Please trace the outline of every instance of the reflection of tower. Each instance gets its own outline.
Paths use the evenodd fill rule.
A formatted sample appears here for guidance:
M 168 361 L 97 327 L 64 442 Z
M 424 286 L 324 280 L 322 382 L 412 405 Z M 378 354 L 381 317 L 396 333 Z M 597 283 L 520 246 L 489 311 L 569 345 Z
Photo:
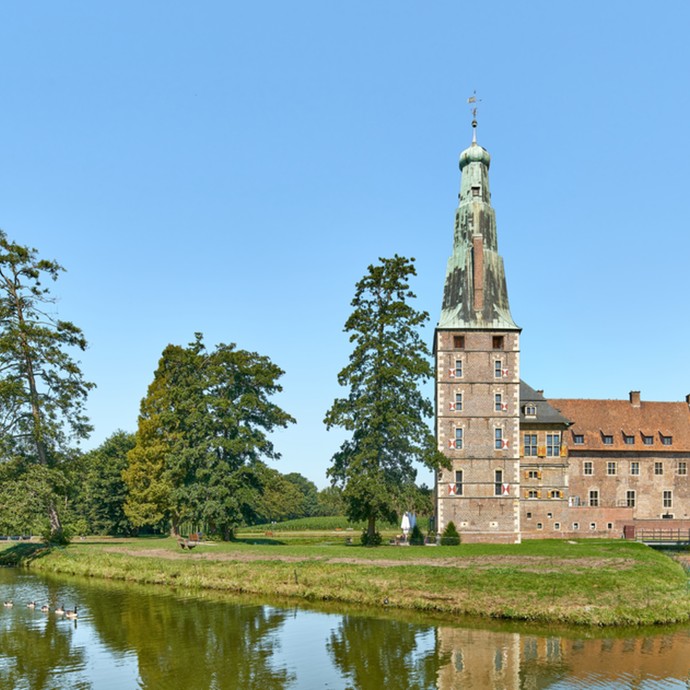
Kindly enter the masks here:
M 440 472 L 436 481 L 437 521 L 439 532 L 452 520 L 466 541 L 520 542 L 519 483 L 519 330 L 510 313 L 503 263 L 498 251 L 495 215 L 491 203 L 488 174 L 491 156 L 476 140 L 476 123 L 473 119 L 473 142 L 460 156 L 461 186 L 456 214 L 453 251 L 447 266 L 442 310 L 434 341 L 436 361 L 436 431 L 439 448 L 452 460 L 452 469 Z
M 521 687 L 520 676 L 520 635 L 516 633 L 497 633 L 491 631 L 445 627 L 440 627 L 438 631 L 439 647 L 439 657 L 449 660 L 439 671 L 436 685 L 439 690 L 453 690 L 457 688 L 481 688 L 485 690 L 516 690 Z

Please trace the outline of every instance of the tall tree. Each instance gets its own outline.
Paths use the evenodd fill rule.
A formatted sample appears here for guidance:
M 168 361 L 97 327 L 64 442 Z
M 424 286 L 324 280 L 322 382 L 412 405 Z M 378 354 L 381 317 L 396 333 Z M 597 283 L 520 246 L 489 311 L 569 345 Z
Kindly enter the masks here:
M 51 307 L 55 300 L 41 281 L 47 278 L 55 281 L 64 269 L 56 262 L 38 258 L 36 249 L 21 246 L 9 240 L 4 232 L 0 231 L 0 379 L 0 438 L 2 455 L 7 458 L 20 456 L 25 462 L 38 465 L 48 470 L 57 470 L 69 442 L 87 437 L 92 429 L 84 413 L 87 394 L 94 384 L 85 381 L 79 366 L 70 353 L 71 349 L 85 350 L 86 342 L 81 330 L 71 322 L 58 319 Z M 57 504 L 59 489 L 59 471 L 43 472 L 44 477 L 54 477 L 53 494 L 46 501 L 52 539 L 63 539 L 63 530 Z
M 124 505 L 127 498 L 127 487 L 122 476 L 123 471 L 127 465 L 127 454 L 135 445 L 134 434 L 119 430 L 112 434 L 98 447 L 86 453 L 82 461 L 82 473 L 78 502 L 79 513 L 86 519 L 90 534 L 126 535 L 132 532 L 132 526 L 124 512 Z
M 253 519 L 262 484 L 262 458 L 279 458 L 268 433 L 279 427 L 285 427 L 295 420 L 270 400 L 282 388 L 277 381 L 284 372 L 264 356 L 236 348 L 234 344 L 220 344 L 212 351 L 206 350 L 201 333 L 194 340 L 187 348 L 170 344 L 164 351 L 146 398 L 142 402 L 135 447 L 129 453 L 129 464 L 124 476 L 130 490 L 126 511 L 135 524 L 141 525 L 170 520 L 174 534 L 184 520 L 202 523 L 225 538 L 231 538 L 234 524 Z
M 426 312 L 416 310 L 408 302 L 416 297 L 409 287 L 409 277 L 416 275 L 414 260 L 396 256 L 368 267 L 368 272 L 357 284 L 352 305 L 354 309 L 344 325 L 354 346 L 347 366 L 337 375 L 340 385 L 349 387 L 349 395 L 335 400 L 324 421 L 328 428 L 339 426 L 351 432 L 351 437 L 342 444 L 327 473 L 342 488 L 350 520 L 366 520 L 369 542 L 375 538 L 377 518 L 397 522 L 398 513 L 415 497 L 416 460 L 433 469 L 447 465 L 447 460 L 436 448 L 435 439 L 425 420 L 433 415 L 432 402 L 421 393 L 419 385 L 433 376 L 430 353 L 418 330 L 429 318 Z

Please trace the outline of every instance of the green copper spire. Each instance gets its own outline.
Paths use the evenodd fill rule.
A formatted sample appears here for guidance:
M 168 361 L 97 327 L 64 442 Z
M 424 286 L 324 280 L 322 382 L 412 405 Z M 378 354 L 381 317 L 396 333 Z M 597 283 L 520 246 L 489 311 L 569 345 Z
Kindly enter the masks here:
M 473 120 L 473 142 L 460 156 L 461 184 L 458 207 L 456 212 L 453 254 L 449 259 L 447 266 L 442 310 L 438 327 L 457 329 L 518 329 L 510 313 L 503 261 L 498 252 L 495 213 L 490 203 L 489 178 L 490 154 L 476 142 L 476 120 Z

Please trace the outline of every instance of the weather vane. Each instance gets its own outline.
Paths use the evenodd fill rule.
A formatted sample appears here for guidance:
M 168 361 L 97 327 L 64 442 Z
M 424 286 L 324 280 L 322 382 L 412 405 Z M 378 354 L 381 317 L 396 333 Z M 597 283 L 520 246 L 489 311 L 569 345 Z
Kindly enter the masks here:
M 476 141 L 477 115 L 477 103 L 481 103 L 481 99 L 477 99 L 476 94 L 476 90 L 474 90 L 472 95 L 467 99 L 467 103 L 474 106 L 472 109 L 472 113 L 473 141 Z

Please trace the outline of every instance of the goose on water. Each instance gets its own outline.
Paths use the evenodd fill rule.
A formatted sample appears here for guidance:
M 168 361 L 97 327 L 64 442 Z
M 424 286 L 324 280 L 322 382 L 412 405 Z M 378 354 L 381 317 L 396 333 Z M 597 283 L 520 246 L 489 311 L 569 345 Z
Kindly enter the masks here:
M 75 606 L 74 610 L 69 610 L 65 611 L 65 617 L 69 619 L 76 619 L 78 616 L 77 611 L 77 607 Z

